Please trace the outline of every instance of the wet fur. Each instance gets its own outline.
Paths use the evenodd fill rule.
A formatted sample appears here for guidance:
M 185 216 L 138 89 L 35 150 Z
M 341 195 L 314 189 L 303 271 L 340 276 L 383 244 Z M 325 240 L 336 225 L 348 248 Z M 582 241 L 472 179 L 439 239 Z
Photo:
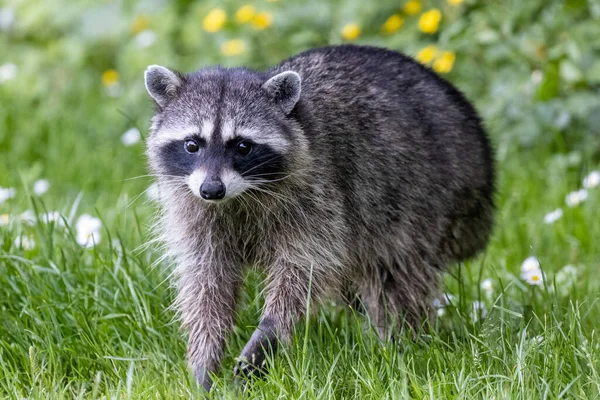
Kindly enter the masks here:
M 206 372 L 215 372 L 223 354 L 225 340 L 232 327 L 244 268 L 250 265 L 265 269 L 268 279 L 262 322 L 242 354 L 241 372 L 265 358 L 260 354 L 266 343 L 289 342 L 296 323 L 305 313 L 310 288 L 311 304 L 317 306 L 327 299 L 357 293 L 365 305 L 372 323 L 384 337 L 395 323 L 406 322 L 415 329 L 429 314 L 429 309 L 438 288 L 438 278 L 449 264 L 472 257 L 486 245 L 492 227 L 494 180 L 491 147 L 475 110 L 457 89 L 428 69 L 396 52 L 370 47 L 336 46 L 312 50 L 290 58 L 265 73 L 241 69 L 212 68 L 182 77 L 184 84 L 171 101 L 162 104 L 153 120 L 153 132 L 169 121 L 184 117 L 200 121 L 206 115 L 251 119 L 257 117 L 291 146 L 290 151 L 282 156 L 284 172 L 221 204 L 207 204 L 191 194 L 182 179 L 164 176 L 165 166 L 160 163 L 160 146 L 149 139 L 148 154 L 152 171 L 157 174 L 163 197 L 160 232 L 169 252 L 177 261 L 178 305 L 184 327 L 189 331 L 188 360 L 201 383 L 208 389 L 211 384 Z M 287 116 L 259 88 L 270 77 L 289 70 L 297 72 L 302 80 L 301 97 Z

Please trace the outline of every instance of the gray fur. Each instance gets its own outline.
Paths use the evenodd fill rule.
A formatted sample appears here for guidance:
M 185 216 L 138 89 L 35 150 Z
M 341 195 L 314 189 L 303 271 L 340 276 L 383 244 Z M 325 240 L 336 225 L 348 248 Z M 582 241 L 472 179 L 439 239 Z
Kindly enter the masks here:
M 205 389 L 211 387 L 207 373 L 218 369 L 226 338 L 231 329 L 245 265 L 262 268 L 268 277 L 262 322 L 242 354 L 240 369 L 247 373 L 247 364 L 267 342 L 275 349 L 274 337 L 284 344 L 290 341 L 296 324 L 306 311 L 308 298 L 313 306 L 346 293 L 358 294 L 367 308 L 370 321 L 384 337 L 395 323 L 405 322 L 415 330 L 429 316 L 432 300 L 437 293 L 440 273 L 451 263 L 470 258 L 485 247 L 492 228 L 494 181 L 492 150 L 476 112 L 459 91 L 425 67 L 396 52 L 371 47 L 335 46 L 312 50 L 293 57 L 264 73 L 243 69 L 208 68 L 185 76 L 176 96 L 159 104 L 148 143 L 149 168 L 156 174 L 162 193 L 160 232 L 170 253 L 176 260 L 179 292 L 177 306 L 189 335 L 188 360 Z M 264 135 L 279 148 L 285 174 L 273 181 L 253 180 L 250 188 L 237 196 L 217 204 L 205 202 L 191 194 L 183 176 L 168 172 L 160 130 L 171 132 L 179 126 L 200 126 L 207 120 L 216 121 L 211 146 L 223 145 L 216 137 L 225 122 L 239 131 L 251 129 Z M 297 91 L 284 91 L 284 104 L 264 87 L 266 82 L 285 71 L 294 71 L 299 77 Z

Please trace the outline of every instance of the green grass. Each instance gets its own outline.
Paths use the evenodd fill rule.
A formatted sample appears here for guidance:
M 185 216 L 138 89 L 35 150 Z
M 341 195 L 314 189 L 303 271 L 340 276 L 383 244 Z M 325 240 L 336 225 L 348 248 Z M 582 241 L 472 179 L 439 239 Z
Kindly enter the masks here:
M 495 232 L 487 250 L 475 260 L 452 267 L 444 277 L 443 291 L 454 295 L 452 305 L 415 339 L 405 334 L 394 343 L 379 343 L 361 316 L 341 306 L 328 305 L 298 328 L 294 343 L 271 360 L 269 375 L 249 385 L 246 398 L 396 399 L 401 398 L 599 398 L 600 341 L 596 330 L 600 319 L 600 188 L 590 189 L 587 200 L 573 209 L 565 206 L 565 195 L 581 187 L 584 175 L 599 167 L 597 117 L 598 60 L 591 55 L 599 24 L 586 14 L 584 2 L 570 1 L 566 12 L 556 0 L 546 8 L 535 2 L 495 2 L 454 9 L 445 4 L 440 36 L 426 38 L 417 31 L 417 17 L 407 17 L 400 34 L 382 37 L 378 26 L 399 6 L 389 2 L 377 9 L 360 0 L 339 15 L 329 15 L 340 7 L 322 7 L 323 19 L 313 18 L 316 3 L 306 0 L 299 7 L 283 2 L 259 6 L 275 12 L 274 29 L 258 32 L 231 23 L 212 37 L 201 31 L 201 19 L 211 7 L 179 0 L 163 14 L 156 10 L 150 26 L 161 38 L 153 48 L 136 50 L 127 27 L 108 37 L 84 37 L 71 20 L 94 4 L 71 9 L 57 0 L 43 4 L 21 3 L 20 27 L 0 42 L 0 53 L 20 66 L 16 80 L 0 84 L 0 187 L 16 187 L 16 197 L 0 204 L 0 212 L 12 221 L 0 228 L 0 398 L 187 398 L 201 395 L 185 363 L 185 337 L 170 306 L 174 296 L 169 277 L 171 266 L 160 261 L 159 245 L 146 246 L 156 207 L 143 193 L 151 181 L 146 175 L 143 143 L 126 148 L 120 141 L 121 133 L 136 125 L 145 136 L 152 108 L 142 85 L 143 66 L 157 62 L 190 70 L 199 65 L 220 61 L 219 44 L 228 38 L 247 37 L 252 51 L 224 63 L 262 66 L 303 48 L 328 42 L 339 42 L 339 30 L 345 22 L 363 22 L 365 42 L 406 49 L 411 54 L 429 42 L 457 51 L 457 66 L 448 77 L 467 93 L 483 114 L 496 147 L 499 177 L 498 208 Z M 230 338 L 222 370 L 216 376 L 214 398 L 240 398 L 232 379 L 234 360 L 252 332 L 260 314 L 260 276 L 251 274 L 242 297 L 236 328 Z M 75 220 L 85 212 L 103 219 L 101 242 L 91 250 L 76 244 Z M 546 286 L 530 286 L 520 278 L 521 262 L 533 254 L 546 272 Z M 29 226 L 18 217 L 26 210 L 62 212 L 69 227 L 39 222 Z M 102 71 L 114 67 L 121 72 L 122 96 L 109 97 L 101 84 Z M 34 180 L 48 178 L 51 190 L 41 197 L 30 194 Z M 576 279 L 567 282 L 556 273 L 569 263 L 577 268 Z M 552 225 L 542 223 L 545 214 L 561 206 L 564 216 Z M 482 301 L 488 311 L 484 318 L 472 317 L 472 301 Z M 15 245 L 16 236 L 32 237 L 36 244 L 30 251 Z M 531 71 L 546 72 L 539 89 L 532 87 Z M 543 30 L 550 50 L 533 51 Z M 487 277 L 493 280 L 493 293 L 488 296 L 479 286 Z M 126 19 L 135 14 L 135 1 L 128 1 Z M 227 0 L 226 5 L 230 17 L 239 4 Z M 568 122 L 555 122 L 566 109 Z M 535 19 L 542 8 L 547 18 Z M 583 79 L 572 72 L 581 67 Z M 72 10 L 58 18 L 54 12 Z
M 600 343 L 595 329 L 600 316 L 598 305 L 598 241 L 600 235 L 599 190 L 590 190 L 589 198 L 577 208 L 565 208 L 564 217 L 552 225 L 542 224 L 543 214 L 564 204 L 564 195 L 580 186 L 583 173 L 591 167 L 587 161 L 571 166 L 542 146 L 529 150 L 499 150 L 499 205 L 495 234 L 486 252 L 474 261 L 451 269 L 445 280 L 445 290 L 455 296 L 454 305 L 415 341 L 403 336 L 397 343 L 380 344 L 365 327 L 364 319 L 343 308 L 328 306 L 299 329 L 293 346 L 273 360 L 268 377 L 250 386 L 248 395 L 253 398 L 396 398 L 403 396 L 438 398 L 565 398 L 596 398 L 600 390 Z M 172 398 L 199 394 L 184 362 L 185 339 L 169 306 L 173 298 L 166 265 L 151 266 L 161 253 L 140 246 L 146 242 L 155 207 L 143 197 L 133 200 L 149 184 L 145 178 L 127 180 L 143 173 L 142 144 L 127 148 L 120 143 L 115 126 L 104 132 L 78 131 L 90 121 L 81 114 L 64 113 L 48 126 L 47 139 L 39 139 L 39 130 L 25 130 L 11 150 L 3 152 L 4 186 L 15 185 L 19 193 L 0 207 L 13 216 L 13 223 L 0 228 L 0 306 L 3 314 L 0 326 L 0 394 L 16 398 L 129 397 Z M 61 210 L 65 215 L 89 212 L 103 217 L 102 243 L 89 251 L 75 243 L 73 230 L 41 223 L 30 226 L 16 220 L 24 209 Z M 237 325 L 215 387 L 216 397 L 238 398 L 232 381 L 233 360 L 251 333 L 261 309 L 255 275 L 243 296 Z M 575 264 L 579 272 L 574 285 L 531 287 L 519 279 L 520 263 L 529 255 L 537 255 L 551 285 L 554 273 L 566 264 Z M 26 196 L 32 179 L 43 176 L 51 179 L 52 189 L 41 198 Z M 485 302 L 489 314 L 474 324 L 471 315 L 471 301 L 479 299 Z M 33 250 L 15 248 L 14 238 L 25 233 L 37 242 Z M 479 289 L 479 281 L 491 277 L 495 291 L 489 299 Z M 126 119 L 116 110 L 106 113 L 116 127 L 126 126 Z M 20 114 L 24 110 L 9 107 L 9 113 Z M 34 157 L 29 151 L 41 152 L 45 157 Z M 63 161 L 53 159 L 53 154 L 65 156 Z M 81 202 L 75 199 L 81 190 Z

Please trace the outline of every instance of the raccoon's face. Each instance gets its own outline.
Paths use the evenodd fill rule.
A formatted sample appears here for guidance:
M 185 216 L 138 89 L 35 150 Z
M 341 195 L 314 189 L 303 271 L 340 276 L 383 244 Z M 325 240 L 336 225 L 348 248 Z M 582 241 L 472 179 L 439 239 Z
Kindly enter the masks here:
M 296 72 L 287 71 L 270 78 L 262 74 L 242 69 L 207 69 L 186 77 L 161 66 L 149 66 L 145 74 L 146 88 L 159 107 L 153 120 L 152 133 L 148 141 L 148 154 L 151 167 L 162 181 L 178 182 L 179 186 L 184 185 L 198 198 L 211 202 L 216 202 L 237 196 L 249 190 L 268 191 L 265 186 L 283 180 L 289 173 L 290 162 L 302 140 L 289 116 L 300 97 L 300 78 Z

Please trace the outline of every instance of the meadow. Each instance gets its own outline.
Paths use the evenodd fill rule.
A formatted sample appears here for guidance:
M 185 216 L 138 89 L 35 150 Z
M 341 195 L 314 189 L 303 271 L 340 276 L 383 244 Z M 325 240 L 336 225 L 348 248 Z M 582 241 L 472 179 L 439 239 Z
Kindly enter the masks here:
M 240 392 L 231 379 L 234 360 L 256 325 L 261 306 L 261 275 L 250 274 L 223 366 L 216 378 L 212 398 L 303 399 L 493 398 L 546 399 L 600 397 L 600 341 L 598 335 L 600 284 L 600 8 L 599 0 L 463 1 L 264 0 L 259 2 L 167 0 L 80 1 L 62 0 L 3 0 L 0 7 L 0 398 L 189 398 L 201 395 L 185 362 L 185 336 L 170 305 L 175 295 L 169 278 L 173 267 L 161 259 L 160 246 L 149 243 L 156 207 L 152 178 L 147 175 L 144 145 L 153 108 L 143 85 L 143 72 L 148 64 L 160 64 L 188 72 L 213 63 L 264 68 L 308 47 L 348 42 L 383 46 L 399 50 L 430 66 L 465 92 L 480 112 L 494 144 L 498 171 L 497 215 L 494 234 L 486 251 L 472 261 L 454 266 L 444 276 L 443 295 L 435 305 L 438 316 L 414 339 L 406 335 L 393 343 L 380 343 L 358 312 L 333 303 L 300 325 L 293 344 L 269 362 L 269 374 Z

